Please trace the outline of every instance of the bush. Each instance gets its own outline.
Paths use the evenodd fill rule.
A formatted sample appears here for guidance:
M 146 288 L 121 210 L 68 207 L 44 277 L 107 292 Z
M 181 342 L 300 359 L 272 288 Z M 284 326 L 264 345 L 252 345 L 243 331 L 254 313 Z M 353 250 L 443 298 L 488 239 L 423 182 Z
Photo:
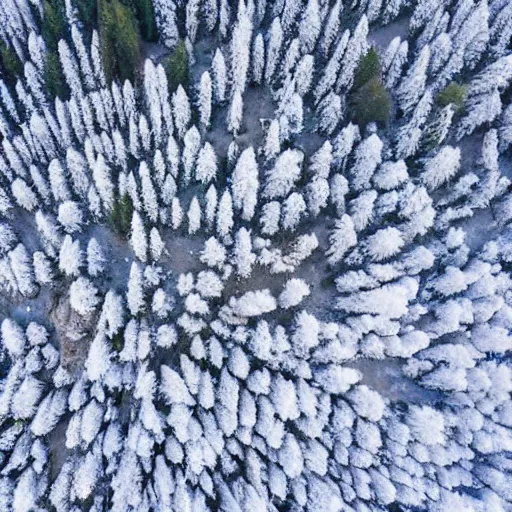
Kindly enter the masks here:
M 372 80 L 376 78 L 381 79 L 381 66 L 379 57 L 374 48 L 370 48 L 366 55 L 361 58 L 355 73 L 354 80 L 354 89 L 358 89 Z
M 6 81 L 10 83 L 14 83 L 17 76 L 21 75 L 23 72 L 23 67 L 21 62 L 13 48 L 9 47 L 3 43 L 0 43 L 0 54 L 2 73 Z
M 67 30 L 65 10 L 64 4 L 62 0 L 43 0 L 43 9 L 42 34 L 49 51 L 56 51 L 60 39 L 64 38 Z
M 436 99 L 437 104 L 441 107 L 444 107 L 450 104 L 454 105 L 456 110 L 460 110 L 464 105 L 466 97 L 466 86 L 453 82 L 440 91 Z
M 188 86 L 189 76 L 189 72 L 188 55 L 184 41 L 180 41 L 177 46 L 172 55 L 167 58 L 164 62 L 164 66 L 166 73 L 170 92 L 174 92 L 180 84 L 184 87 Z
M 53 98 L 56 96 L 63 100 L 67 99 L 69 96 L 69 89 L 66 82 L 58 55 L 55 51 L 47 52 L 44 73 L 46 88 L 49 97 Z
M 137 23 L 131 9 L 117 0 L 98 0 L 98 20 L 101 50 L 106 77 L 110 82 L 116 75 L 122 82 L 126 79 L 134 81 L 138 64 L 140 60 L 140 44 Z
M 133 213 L 133 204 L 129 194 L 124 194 L 121 198 L 116 200 L 109 217 L 110 224 L 119 235 L 126 237 L 130 232 Z
M 390 116 L 391 108 L 391 102 L 389 93 L 384 87 L 379 78 L 374 78 L 353 94 L 351 103 L 352 105 L 352 119 L 362 127 L 371 122 L 378 122 L 383 123 L 387 122 Z

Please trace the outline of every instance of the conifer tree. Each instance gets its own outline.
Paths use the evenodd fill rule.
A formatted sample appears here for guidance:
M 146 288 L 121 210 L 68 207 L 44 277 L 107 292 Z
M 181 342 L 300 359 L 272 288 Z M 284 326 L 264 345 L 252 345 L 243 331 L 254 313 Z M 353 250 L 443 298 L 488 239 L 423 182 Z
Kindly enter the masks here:
M 133 213 L 131 227 L 131 234 L 130 243 L 135 254 L 137 258 L 141 261 L 145 263 L 147 259 L 148 244 L 146 231 L 141 217 L 139 213 L 135 210 Z
M 201 123 L 205 128 L 209 127 L 210 123 L 212 104 L 212 82 L 209 74 L 206 70 L 201 77 L 200 86 L 199 100 L 200 112 L 200 119 Z
M 215 52 L 212 64 L 213 90 L 215 101 L 218 103 L 222 103 L 225 99 L 226 95 L 227 81 L 226 66 L 224 57 L 220 49 L 218 47 Z

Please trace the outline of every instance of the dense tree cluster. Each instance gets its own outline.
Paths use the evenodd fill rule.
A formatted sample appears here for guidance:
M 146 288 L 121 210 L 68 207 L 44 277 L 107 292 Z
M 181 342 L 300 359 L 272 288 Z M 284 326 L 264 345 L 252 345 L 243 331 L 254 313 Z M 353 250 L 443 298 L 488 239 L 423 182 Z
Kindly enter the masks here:
M 54 510 L 58 512 L 256 511 L 359 512 L 386 510 L 504 512 L 512 508 L 512 278 L 511 148 L 512 144 L 512 3 L 508 0 L 373 0 L 361 1 L 321 0 L 97 0 L 3 0 L 0 4 L 0 272 L 2 320 L 0 326 L 0 510 L 19 512 Z M 165 45 L 165 58 L 145 59 L 141 38 Z M 404 35 L 381 40 L 391 22 L 405 26 Z

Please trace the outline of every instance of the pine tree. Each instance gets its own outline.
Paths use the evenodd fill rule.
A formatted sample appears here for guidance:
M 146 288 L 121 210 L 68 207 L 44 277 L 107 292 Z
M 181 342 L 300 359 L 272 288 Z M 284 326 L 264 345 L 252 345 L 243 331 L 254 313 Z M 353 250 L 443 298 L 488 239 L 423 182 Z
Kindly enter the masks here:
M 64 230 L 68 233 L 80 232 L 82 228 L 83 218 L 82 212 L 79 206 L 76 202 L 71 201 L 67 201 L 60 204 L 58 210 L 58 222 L 63 226 Z
M 58 51 L 61 64 L 66 80 L 66 82 L 74 96 L 81 98 L 83 94 L 82 86 L 77 63 L 66 42 L 62 38 L 58 43 Z
M 259 85 L 262 83 L 265 60 L 265 50 L 263 36 L 259 32 L 255 39 L 253 44 L 252 57 L 252 81 Z
M 382 142 L 376 134 L 375 133 L 360 143 L 355 152 L 354 157 L 354 164 L 351 169 L 351 181 L 352 187 L 356 190 L 361 190 L 370 187 L 370 181 L 377 167 L 381 162 L 381 154 L 383 146 Z
M 294 231 L 306 211 L 306 204 L 301 193 L 294 192 L 282 203 L 282 228 Z
M 237 134 L 240 129 L 241 124 L 243 117 L 243 101 L 241 92 L 237 88 L 233 94 L 229 108 L 228 112 L 227 121 L 227 128 L 230 133 Z
M 106 261 L 103 251 L 96 238 L 92 237 L 89 241 L 87 247 L 87 271 L 90 276 L 95 277 L 101 274 L 104 270 L 104 265 Z
M 236 22 L 233 29 L 230 48 L 231 56 L 231 65 L 233 89 L 241 94 L 245 91 L 249 67 L 250 53 L 250 46 L 252 34 L 252 25 L 250 17 L 243 2 L 240 2 Z
M 235 208 L 242 210 L 242 220 L 250 221 L 254 215 L 257 202 L 257 195 L 259 186 L 258 175 L 258 167 L 256 162 L 254 150 L 251 146 L 242 152 L 238 160 L 232 175 L 232 187 L 233 203 Z
M 144 298 L 144 284 L 143 272 L 140 264 L 133 262 L 130 269 L 126 299 L 127 301 L 128 307 L 132 316 L 136 316 L 141 312 L 145 305 Z
M 194 125 L 187 132 L 184 138 L 184 147 L 182 156 L 183 170 L 184 168 L 183 181 L 184 185 L 188 185 L 192 176 L 194 166 L 195 167 L 197 158 L 201 148 L 201 136 L 198 130 Z
M 175 48 L 179 39 L 179 34 L 177 22 L 176 6 L 174 0 L 154 0 L 155 18 L 156 23 L 160 40 L 164 45 L 171 49 Z
M 102 154 L 99 154 L 96 160 L 93 171 L 93 177 L 96 187 L 101 198 L 106 211 L 110 211 L 112 209 L 114 202 L 114 186 L 111 180 L 110 170 L 105 161 Z
M 188 220 L 188 234 L 194 234 L 199 230 L 201 226 L 201 219 L 202 215 L 200 206 L 196 196 L 194 196 L 190 204 L 189 209 L 187 214 Z
M 262 213 L 260 219 L 261 229 L 261 233 L 269 235 L 273 235 L 277 233 L 279 229 L 279 225 L 281 214 L 281 204 L 277 201 L 272 201 L 265 204 L 262 209 Z
M 237 269 L 237 274 L 241 277 L 247 278 L 251 274 L 253 265 L 255 264 L 256 256 L 252 251 L 251 233 L 244 228 L 242 228 L 237 231 L 235 238 L 234 253 L 234 263 Z
M 130 243 L 135 254 L 137 258 L 141 261 L 145 263 L 147 259 L 148 244 L 146 231 L 141 217 L 139 213 L 135 210 L 133 214 L 131 226 L 131 234 Z
M 352 36 L 348 42 L 336 84 L 336 90 L 339 91 L 343 89 L 347 90 L 352 86 L 355 72 L 361 57 L 367 53 L 368 47 L 367 39 L 368 33 L 368 21 L 366 15 L 363 15 L 355 29 Z
M 80 277 L 72 283 L 70 287 L 70 304 L 72 309 L 82 316 L 86 316 L 92 313 L 95 309 L 99 301 L 99 297 L 97 295 L 98 290 L 94 286 L 91 281 L 84 277 Z
M 334 265 L 342 261 L 344 256 L 348 250 L 356 245 L 357 241 L 357 236 L 352 219 L 347 215 L 343 215 L 335 224 L 335 228 L 331 233 L 329 240 L 331 245 L 326 253 L 328 260 L 331 265 Z
M 313 78 L 314 66 L 314 57 L 311 55 L 305 55 L 299 62 L 296 69 L 294 76 L 296 87 L 297 93 L 301 96 L 305 96 L 309 91 L 311 87 Z
M 212 107 L 212 83 L 209 72 L 205 71 L 201 77 L 200 84 L 199 99 L 200 121 L 202 125 L 206 128 L 208 128 L 210 124 L 211 113 Z
M 142 189 L 143 207 L 151 222 L 156 223 L 158 219 L 158 206 L 157 195 L 152 181 L 150 175 L 148 166 L 145 162 L 141 162 L 139 169 L 139 174 L 141 181 Z
M 281 147 L 280 142 L 279 125 L 279 121 L 274 118 L 271 122 L 266 135 L 264 146 L 262 150 L 266 160 L 270 160 L 277 156 L 280 152 Z
M 271 85 L 274 79 L 274 75 L 276 71 L 283 41 L 283 32 L 279 18 L 275 18 L 272 23 L 270 30 L 270 35 L 267 50 L 267 57 L 265 69 L 265 81 L 267 85 Z
M 217 171 L 217 159 L 215 151 L 213 147 L 209 142 L 205 142 L 205 143 L 199 152 L 197 159 L 197 164 L 195 172 L 196 181 L 197 180 L 204 184 L 208 184 L 211 181 L 216 179 Z
M 183 216 L 183 211 L 178 197 L 173 197 L 171 204 L 171 220 L 173 229 L 178 229 L 181 224 Z
M 172 103 L 175 122 L 179 137 L 183 139 L 191 119 L 191 112 L 189 100 L 187 95 L 180 83 L 172 98 Z
M 343 9 L 343 4 L 341 0 L 336 0 L 335 4 L 330 8 L 328 16 L 323 33 L 320 44 L 320 48 L 325 58 L 330 54 L 330 49 L 338 34 L 339 29 L 340 25 L 340 15 Z
M 221 103 L 225 100 L 227 84 L 227 77 L 225 60 L 221 50 L 217 48 L 213 58 L 212 65 L 213 87 L 214 98 L 217 103 Z
M 295 182 L 298 181 L 301 175 L 301 168 L 304 157 L 303 153 L 297 150 L 288 149 L 278 157 L 272 170 L 267 175 L 263 193 L 263 197 L 272 199 L 286 196 L 291 190 Z
M 59 269 L 67 275 L 69 276 L 78 277 L 80 274 L 80 270 L 83 264 L 83 254 L 80 248 L 80 244 L 78 239 L 73 241 L 72 237 L 69 235 L 65 235 L 59 255 Z
M 299 37 L 301 45 L 302 54 L 307 54 L 313 51 L 320 33 L 322 24 L 319 11 L 318 0 L 308 0 L 306 8 L 303 12 L 301 21 L 299 27 Z
M 340 121 L 343 117 L 344 105 L 340 96 L 331 92 L 320 103 L 317 110 L 319 119 L 318 126 L 321 131 L 327 135 L 330 135 L 334 132 Z
M 224 239 L 228 238 L 234 225 L 233 216 L 232 201 L 232 197 L 228 190 L 225 190 L 219 202 L 216 226 L 217 232 L 220 237 Z
M 430 48 L 426 45 L 422 50 L 418 57 L 411 67 L 406 77 L 401 81 L 400 85 L 397 89 L 397 96 L 400 107 L 404 113 L 408 113 L 417 103 L 424 91 L 427 74 L 428 65 L 430 58 Z

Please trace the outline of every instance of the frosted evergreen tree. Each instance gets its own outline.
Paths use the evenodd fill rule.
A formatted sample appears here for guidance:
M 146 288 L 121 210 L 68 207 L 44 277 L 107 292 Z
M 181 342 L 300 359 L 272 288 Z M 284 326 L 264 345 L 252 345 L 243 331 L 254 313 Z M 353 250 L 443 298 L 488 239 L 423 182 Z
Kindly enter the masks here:
M 132 316 L 136 316 L 141 312 L 145 305 L 144 296 L 144 281 L 142 269 L 138 263 L 133 262 L 130 269 L 126 298 L 129 310 Z
M 259 85 L 262 83 L 265 61 L 265 49 L 263 35 L 259 32 L 254 41 L 252 51 L 252 81 Z
M 428 65 L 430 57 L 430 48 L 426 45 L 422 50 L 418 57 L 411 67 L 406 77 L 401 81 L 400 85 L 397 89 L 397 96 L 400 107 L 404 113 L 408 113 L 417 103 L 424 91 L 427 74 Z
M 209 142 L 205 142 L 205 143 L 199 152 L 197 159 L 197 163 L 195 171 L 195 179 L 204 184 L 208 184 L 210 181 L 215 180 L 217 173 L 217 157 L 214 148 Z
M 73 310 L 82 316 L 86 316 L 90 314 L 95 310 L 99 300 L 97 293 L 98 291 L 91 281 L 84 277 L 80 277 L 72 283 L 70 287 L 70 304 Z
M 177 22 L 176 6 L 174 0 L 155 0 L 153 4 L 155 11 L 155 19 L 158 29 L 159 37 L 162 43 L 170 49 L 174 49 L 179 40 L 179 34 Z
M 212 107 L 212 82 L 209 74 L 206 70 L 201 77 L 200 84 L 199 98 L 200 116 L 200 121 L 202 125 L 206 128 L 208 128 L 210 124 L 211 113 Z
M 255 264 L 256 256 L 252 251 L 252 245 L 250 232 L 243 228 L 237 231 L 235 236 L 234 255 L 233 253 L 234 260 L 234 264 L 237 270 L 237 274 L 241 277 L 247 278 L 251 274 L 253 265 Z
M 217 208 L 218 198 L 217 191 L 213 183 L 208 189 L 206 195 L 205 218 L 207 224 L 210 231 L 214 225 Z
M 322 100 L 318 107 L 318 126 L 321 131 L 327 135 L 330 135 L 334 132 L 340 121 L 343 117 L 344 105 L 340 96 L 332 92 L 331 92 Z
M 365 15 L 363 15 L 360 20 L 347 44 L 341 67 L 336 84 L 337 91 L 344 89 L 349 89 L 352 85 L 355 71 L 361 57 L 367 53 L 368 47 L 367 39 L 368 33 L 368 21 Z
M 297 150 L 288 149 L 279 156 L 276 161 L 273 168 L 267 175 L 263 192 L 263 197 L 272 199 L 286 196 L 291 190 L 295 182 L 298 181 L 301 175 L 301 167 L 304 157 L 303 153 Z
M 243 116 L 243 99 L 240 90 L 236 89 L 233 94 L 229 108 L 226 122 L 228 131 L 236 135 L 240 129 Z
M 188 220 L 188 233 L 191 235 L 195 233 L 200 229 L 201 225 L 201 219 L 202 215 L 201 210 L 198 199 L 194 196 L 190 204 L 189 209 L 187 214 Z
M 225 99 L 226 95 L 227 83 L 227 76 L 225 60 L 223 54 L 218 47 L 215 52 L 214 57 L 212 63 L 212 77 L 214 98 L 217 103 L 222 103 Z
M 242 211 L 241 215 L 243 220 L 250 221 L 254 215 L 257 202 L 257 197 L 259 185 L 258 176 L 258 168 L 255 156 L 254 150 L 251 146 L 242 152 L 238 160 L 232 175 L 232 194 L 234 207 Z
M 233 216 L 232 197 L 227 189 L 222 195 L 218 207 L 216 225 L 216 229 L 218 234 L 221 238 L 226 239 L 230 234 L 234 224 Z
M 179 137 L 183 139 L 191 119 L 191 110 L 189 100 L 187 95 L 180 83 L 172 98 L 172 102 L 175 124 Z
M 301 193 L 293 192 L 282 204 L 282 225 L 284 229 L 294 231 L 295 229 L 306 212 L 306 203 Z
M 158 207 L 157 194 L 150 176 L 149 168 L 145 162 L 141 162 L 139 169 L 139 175 L 141 180 L 142 190 L 143 206 L 146 213 L 151 222 L 156 223 L 158 219 Z
M 141 217 L 139 213 L 135 210 L 133 213 L 131 224 L 131 232 L 130 243 L 135 254 L 138 259 L 143 262 L 147 261 L 148 242 L 147 238 L 147 234 Z
M 87 271 L 90 276 L 96 277 L 101 274 L 104 270 L 106 259 L 103 250 L 94 236 L 89 241 L 87 247 Z
M 270 30 L 270 35 L 267 50 L 267 56 L 265 70 L 265 81 L 267 85 L 271 85 L 273 83 L 274 75 L 276 71 L 283 41 L 283 32 L 279 18 L 275 18 L 272 23 Z
M 196 161 L 201 148 L 201 137 L 198 129 L 194 126 L 192 126 L 185 135 L 184 140 L 184 146 L 182 156 L 183 170 L 184 168 L 183 179 L 184 186 L 188 184 L 192 176 L 194 166 L 196 165 Z
M 336 0 L 335 4 L 330 8 L 321 39 L 320 48 L 324 57 L 328 57 L 332 45 L 337 37 L 340 25 L 340 15 L 343 9 L 343 5 L 341 0 Z
M 299 38 L 302 52 L 306 54 L 312 52 L 316 44 L 316 42 L 320 34 L 322 25 L 319 10 L 318 0 L 308 0 L 307 6 L 303 12 L 299 27 Z

